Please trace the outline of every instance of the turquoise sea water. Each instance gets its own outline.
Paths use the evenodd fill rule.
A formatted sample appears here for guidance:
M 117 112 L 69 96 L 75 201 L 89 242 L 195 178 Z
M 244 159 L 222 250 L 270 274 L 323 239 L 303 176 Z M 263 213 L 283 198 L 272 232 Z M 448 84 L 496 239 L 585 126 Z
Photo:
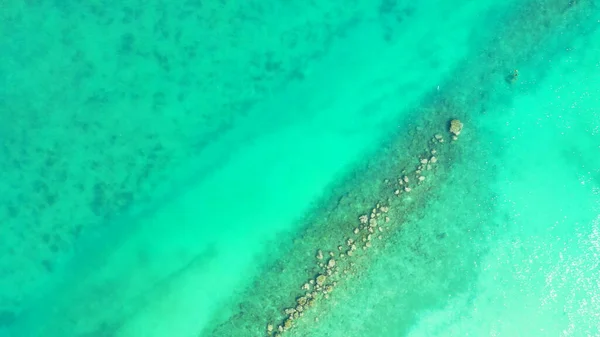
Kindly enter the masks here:
M 0 337 L 90 337 L 435 336 L 600 336 L 600 4 L 593 0 L 486 1 L 270 1 L 82 2 L 41 0 L 3 3 L 0 7 Z M 464 125 L 456 140 L 452 140 L 451 119 Z

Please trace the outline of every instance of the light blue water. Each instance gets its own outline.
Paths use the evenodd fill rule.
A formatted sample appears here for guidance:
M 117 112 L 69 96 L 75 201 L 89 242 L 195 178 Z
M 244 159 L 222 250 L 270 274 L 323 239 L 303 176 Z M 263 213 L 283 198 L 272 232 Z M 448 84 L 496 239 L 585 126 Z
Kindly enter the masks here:
M 337 262 L 324 286 L 332 286 L 326 298 L 322 291 L 300 317 L 292 317 L 282 336 L 600 336 L 599 134 L 600 58 L 597 3 L 547 0 L 532 2 L 328 2 L 319 4 L 246 2 L 106 3 L 35 2 L 4 5 L 0 18 L 0 129 L 2 142 L 0 191 L 0 336 L 157 336 L 273 336 L 287 320 L 283 311 L 307 293 L 302 285 L 328 269 L 317 265 L 328 260 L 330 250 Z M 381 215 L 367 246 L 367 227 L 354 234 L 360 217 L 375 208 Z M 430 170 L 422 169 L 425 180 L 416 185 L 415 167 L 435 149 L 436 162 Z M 457 117 L 465 125 L 457 141 L 450 141 L 449 121 Z M 394 193 L 402 176 L 410 175 L 411 192 Z M 347 255 L 349 237 L 359 246 L 352 256 Z M 445 143 L 431 142 L 435 134 L 443 135 Z M 314 258 L 319 248 L 324 251 L 325 260 Z M 506 80 L 518 68 L 518 80 Z

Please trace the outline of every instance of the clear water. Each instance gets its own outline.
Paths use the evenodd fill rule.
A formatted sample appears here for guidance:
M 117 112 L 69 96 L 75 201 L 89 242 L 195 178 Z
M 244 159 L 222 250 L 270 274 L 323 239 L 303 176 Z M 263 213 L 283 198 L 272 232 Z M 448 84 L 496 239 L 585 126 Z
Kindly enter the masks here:
M 598 3 L 592 0 L 486 1 L 355 1 L 325 2 L 201 2 L 6 2 L 0 12 L 0 170 L 0 337 L 138 337 L 268 336 L 267 325 L 285 325 L 284 309 L 295 307 L 304 283 L 325 272 L 330 250 L 334 255 L 336 272 L 324 284 L 333 286 L 326 299 L 322 291 L 281 336 L 600 336 L 600 39 Z M 359 218 L 378 206 L 381 214 L 367 249 Z M 434 148 L 437 161 L 418 185 L 414 173 L 421 157 L 429 159 Z M 457 141 L 450 141 L 449 120 L 458 119 L 465 125 Z M 409 175 L 412 191 L 394 194 L 403 175 Z M 347 257 L 347 239 L 357 240 L 357 251 Z M 438 133 L 446 142 L 432 141 Z

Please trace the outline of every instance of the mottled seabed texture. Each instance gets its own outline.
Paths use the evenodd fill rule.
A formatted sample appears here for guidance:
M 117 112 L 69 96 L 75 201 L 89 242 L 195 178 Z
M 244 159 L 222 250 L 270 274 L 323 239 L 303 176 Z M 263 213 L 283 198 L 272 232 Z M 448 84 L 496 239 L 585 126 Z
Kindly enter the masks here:
M 600 2 L 592 0 L 424 1 L 387 0 L 313 1 L 61 1 L 6 1 L 0 5 L 0 337 L 291 337 L 600 336 Z

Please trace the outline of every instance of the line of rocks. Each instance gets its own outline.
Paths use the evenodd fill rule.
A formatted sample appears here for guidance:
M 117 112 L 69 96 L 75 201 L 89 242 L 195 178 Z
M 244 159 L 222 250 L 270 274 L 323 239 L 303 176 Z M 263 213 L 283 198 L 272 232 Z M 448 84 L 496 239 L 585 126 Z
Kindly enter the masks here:
M 369 213 L 358 216 L 358 224 L 349 236 L 344 239 L 344 243 L 337 246 L 337 252 L 331 251 L 326 253 L 319 248 L 315 255 L 318 272 L 301 286 L 304 294 L 296 298 L 296 304 L 283 310 L 286 317 L 276 328 L 274 323 L 267 323 L 266 330 L 268 336 L 279 337 L 287 331 L 293 328 L 297 320 L 319 301 L 328 299 L 335 288 L 341 280 L 350 274 L 355 264 L 352 260 L 361 250 L 365 252 L 373 247 L 374 239 L 382 240 L 387 227 L 393 224 L 388 213 L 390 209 L 391 199 L 387 198 L 387 206 L 382 202 L 376 203 Z M 419 162 L 414 171 L 410 172 L 403 171 L 401 177 L 394 178 L 395 184 L 389 179 L 385 179 L 384 183 L 393 188 L 393 195 L 401 197 L 411 192 L 426 181 L 429 174 L 424 172 L 433 170 L 438 162 L 436 146 L 444 143 L 444 137 L 440 134 L 436 134 L 431 140 L 431 146 L 427 151 L 419 156 Z M 457 140 L 464 126 L 459 120 L 453 119 L 450 123 L 449 131 L 453 142 Z

